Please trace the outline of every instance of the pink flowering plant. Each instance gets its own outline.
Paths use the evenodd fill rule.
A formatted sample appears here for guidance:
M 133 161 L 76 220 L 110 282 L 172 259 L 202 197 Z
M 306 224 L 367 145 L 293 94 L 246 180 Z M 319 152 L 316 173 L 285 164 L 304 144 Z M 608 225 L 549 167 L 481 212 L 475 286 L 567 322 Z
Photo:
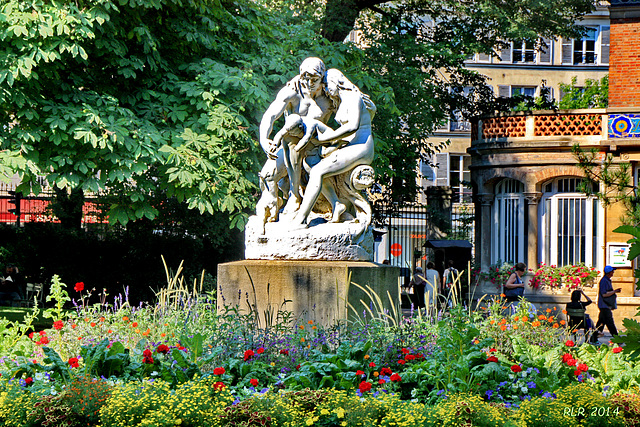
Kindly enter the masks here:
M 560 267 L 553 265 L 547 265 L 542 263 L 538 269 L 533 272 L 533 277 L 529 283 L 531 287 L 536 288 L 543 288 L 543 287 L 560 289 L 565 288 L 569 290 L 577 289 L 583 287 L 590 287 L 594 285 L 595 280 L 599 273 L 595 268 L 589 267 L 582 263 L 574 265 L 567 265 Z
M 478 276 L 479 280 L 488 281 L 498 286 L 504 284 L 512 273 L 515 272 L 515 265 L 511 264 L 512 263 L 498 261 L 497 263 L 490 266 L 488 268 L 486 271 L 479 271 Z

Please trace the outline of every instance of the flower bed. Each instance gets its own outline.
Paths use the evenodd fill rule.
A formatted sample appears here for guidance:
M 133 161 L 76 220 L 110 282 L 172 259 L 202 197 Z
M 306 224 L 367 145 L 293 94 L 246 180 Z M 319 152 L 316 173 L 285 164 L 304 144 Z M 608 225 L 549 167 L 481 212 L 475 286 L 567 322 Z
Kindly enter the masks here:
M 25 328 L 30 323 L 9 325 L 0 338 L 3 364 L 0 380 L 0 424 L 10 426 L 223 426 L 458 425 L 466 421 L 472 425 L 625 425 L 625 420 L 640 420 L 640 366 L 623 348 L 614 344 L 601 346 L 577 345 L 557 317 L 558 312 L 532 313 L 524 302 L 515 315 L 503 316 L 503 300 L 493 299 L 473 313 L 458 306 L 442 317 L 389 318 L 369 316 L 349 325 L 321 326 L 312 321 L 303 324 L 280 312 L 276 321 L 235 312 L 216 313 L 214 301 L 185 293 L 152 306 L 132 307 L 120 296 L 111 304 L 86 305 L 79 285 L 73 294 L 81 297 L 76 312 L 69 316 L 62 308 L 70 297 L 57 278 L 52 286 L 53 307 L 44 312 L 54 321 L 51 329 L 31 334 Z
M 584 287 L 593 287 L 600 272 L 593 268 L 583 264 L 569 265 L 559 267 L 554 265 L 547 265 L 542 262 L 537 269 L 528 269 L 532 277 L 528 283 L 529 286 L 535 289 L 547 288 L 550 289 L 561 289 L 572 290 Z M 515 270 L 514 264 L 499 262 L 489 267 L 486 271 L 477 271 L 476 274 L 477 279 L 495 284 L 499 288 L 506 282 L 509 277 Z

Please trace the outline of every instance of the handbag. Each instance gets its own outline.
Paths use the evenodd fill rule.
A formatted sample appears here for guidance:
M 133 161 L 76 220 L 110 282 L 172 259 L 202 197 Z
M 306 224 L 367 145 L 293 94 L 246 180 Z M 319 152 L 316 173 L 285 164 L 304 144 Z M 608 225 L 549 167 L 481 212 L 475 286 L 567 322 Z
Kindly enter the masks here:
M 524 294 L 524 288 L 522 287 L 519 287 L 515 288 L 505 288 L 504 291 L 505 297 L 510 298 L 514 298 L 522 297 Z

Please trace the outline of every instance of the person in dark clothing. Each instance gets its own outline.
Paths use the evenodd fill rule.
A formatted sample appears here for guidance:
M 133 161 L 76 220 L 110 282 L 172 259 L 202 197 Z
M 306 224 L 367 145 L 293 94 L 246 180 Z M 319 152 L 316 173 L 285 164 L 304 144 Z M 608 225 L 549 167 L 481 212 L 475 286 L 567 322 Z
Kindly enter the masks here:
M 605 325 L 613 337 L 618 335 L 618 333 L 615 324 L 612 311 L 617 308 L 617 296 L 616 294 L 621 292 L 621 288 L 613 289 L 611 278 L 615 272 L 615 268 L 610 266 L 605 266 L 604 271 L 604 275 L 600 281 L 599 286 L 598 302 L 597 303 L 599 310 L 599 317 L 595 328 L 596 330 L 592 337 L 593 342 L 597 341 L 598 333 L 603 332 Z
M 425 308 L 425 295 L 426 281 L 424 277 L 423 269 L 420 267 L 416 267 L 413 277 L 411 280 L 410 285 L 413 288 L 414 302 L 417 308 Z
M 593 301 L 581 290 L 574 290 L 571 295 L 571 302 L 567 303 L 566 308 L 569 309 L 574 309 L 583 310 L 587 307 L 592 304 Z M 587 332 L 593 327 L 587 313 L 582 316 L 568 316 L 568 326 L 571 331 L 575 331 L 583 327 L 586 336 Z M 585 297 L 586 301 L 581 301 L 581 296 Z
M 22 299 L 24 294 L 24 280 L 17 267 L 12 264 L 7 264 L 5 271 L 5 277 L 1 280 L 0 297 L 0 304 L 11 305 L 15 301 Z

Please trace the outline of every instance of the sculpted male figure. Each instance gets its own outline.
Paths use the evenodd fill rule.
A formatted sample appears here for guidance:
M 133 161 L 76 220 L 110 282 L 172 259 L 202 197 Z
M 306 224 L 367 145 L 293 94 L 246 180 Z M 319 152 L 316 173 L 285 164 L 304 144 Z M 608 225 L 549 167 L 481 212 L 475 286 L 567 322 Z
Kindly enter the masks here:
M 278 182 L 287 175 L 289 176 L 289 197 L 284 213 L 293 213 L 299 208 L 302 198 L 300 194 L 301 164 L 306 152 L 291 149 L 290 145 L 295 146 L 303 133 L 287 132 L 282 136 L 282 143 L 275 143 L 270 137 L 275 122 L 283 115 L 287 116 L 295 114 L 325 122 L 329 119 L 333 111 L 333 103 L 323 92 L 326 67 L 322 60 L 313 56 L 304 60 L 300 66 L 300 73 L 286 84 L 279 92 L 262 117 L 259 129 L 260 143 L 268 158 L 260 174 L 263 181 L 263 194 L 258 206 L 258 210 L 265 210 L 265 206 L 271 205 L 267 213 L 257 212 L 265 217 L 264 221 L 273 221 L 277 219 Z

